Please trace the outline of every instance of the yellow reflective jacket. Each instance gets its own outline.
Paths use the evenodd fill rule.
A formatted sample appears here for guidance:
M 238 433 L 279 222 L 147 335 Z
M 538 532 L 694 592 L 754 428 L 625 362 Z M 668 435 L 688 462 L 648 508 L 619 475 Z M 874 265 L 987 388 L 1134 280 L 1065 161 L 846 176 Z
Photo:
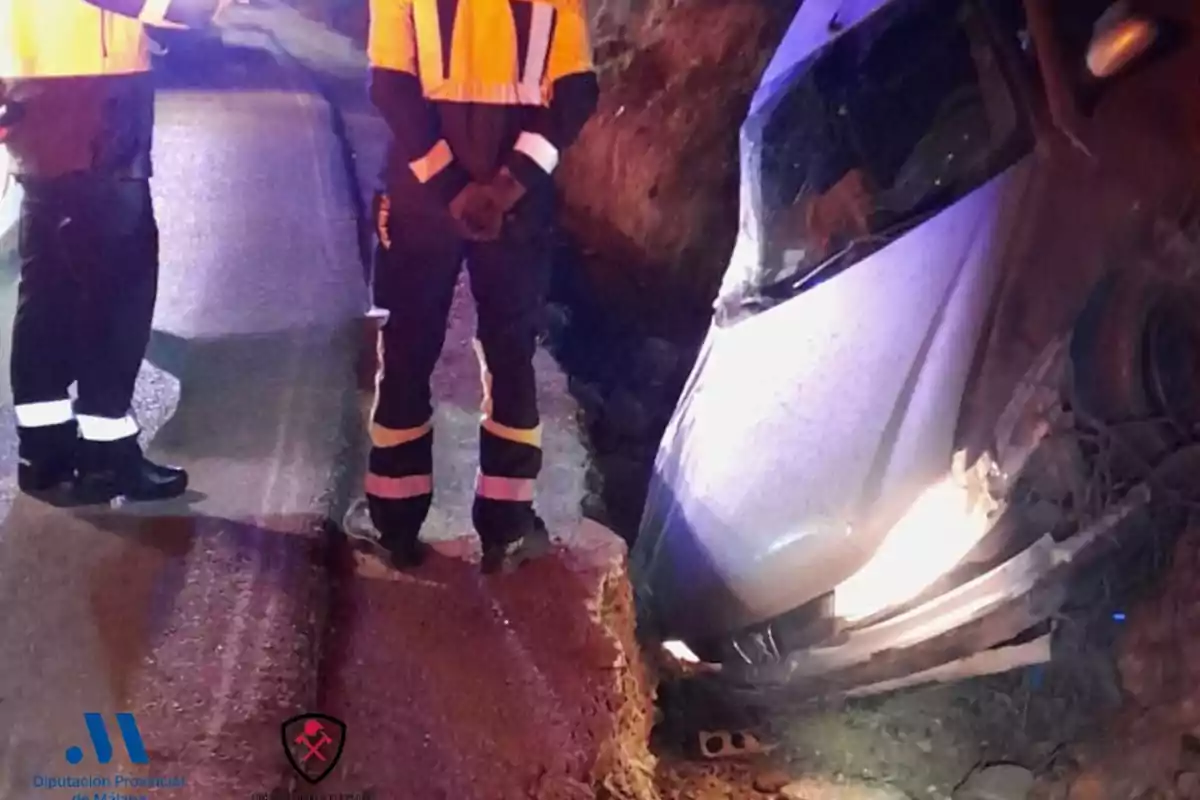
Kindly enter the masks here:
M 17 176 L 40 178 L 83 172 L 128 177 L 150 177 L 150 149 L 153 120 L 153 88 L 150 78 L 150 43 L 144 26 L 188 27 L 206 24 L 218 9 L 218 0 L 7 0 L 0 10 L 0 80 L 6 101 L 21 105 L 22 114 L 5 141 Z
M 562 151 L 571 145 L 596 107 L 598 92 L 584 0 L 372 0 L 368 52 L 372 72 L 371 97 L 394 134 L 385 179 L 391 187 L 415 181 L 428 185 L 447 202 L 470 180 L 487 181 L 504 165 L 525 185 L 548 184 Z

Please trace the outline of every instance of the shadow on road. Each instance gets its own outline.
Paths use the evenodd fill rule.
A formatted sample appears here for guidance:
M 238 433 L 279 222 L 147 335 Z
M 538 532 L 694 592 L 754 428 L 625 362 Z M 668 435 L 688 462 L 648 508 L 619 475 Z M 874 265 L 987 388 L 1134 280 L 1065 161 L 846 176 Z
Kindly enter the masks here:
M 316 515 L 292 515 L 243 522 L 206 516 L 133 515 L 92 510 L 61 511 L 23 496 L 17 498 L 0 529 L 0 601 L 6 613 L 0 618 L 0 728 L 10 732 L 0 744 L 0 787 L 28 786 L 79 734 L 81 712 L 138 709 L 138 722 L 155 765 L 197 780 L 216 763 L 235 763 L 228 772 L 245 786 L 270 786 L 281 777 L 277 763 L 238 763 L 245 751 L 272 752 L 284 713 L 305 706 L 313 690 L 316 651 L 310 605 L 324 592 L 324 521 Z M 232 796 L 233 787 L 224 787 L 210 796 Z

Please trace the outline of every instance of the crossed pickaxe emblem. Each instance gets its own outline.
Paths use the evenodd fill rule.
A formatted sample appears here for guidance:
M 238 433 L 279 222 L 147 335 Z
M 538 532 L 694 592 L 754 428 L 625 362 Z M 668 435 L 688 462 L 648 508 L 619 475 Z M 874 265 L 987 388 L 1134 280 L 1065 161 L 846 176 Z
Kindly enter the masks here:
M 321 754 L 320 749 L 333 741 L 326 733 L 322 724 L 315 720 L 308 720 L 305 724 L 304 732 L 298 735 L 294 741 L 306 748 L 306 752 L 300 759 L 300 763 L 306 763 L 310 758 L 314 757 L 323 762 L 327 759 Z

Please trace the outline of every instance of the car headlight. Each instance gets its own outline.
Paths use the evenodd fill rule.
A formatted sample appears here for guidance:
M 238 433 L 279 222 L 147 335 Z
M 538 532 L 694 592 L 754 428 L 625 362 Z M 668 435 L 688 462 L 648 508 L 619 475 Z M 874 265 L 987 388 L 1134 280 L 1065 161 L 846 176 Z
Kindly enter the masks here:
M 997 505 L 985 491 L 980 491 L 976 475 L 970 475 L 961 467 L 962 453 L 955 456 L 958 468 L 924 490 L 892 527 L 868 562 L 834 590 L 834 614 L 851 624 L 911 601 L 958 566 L 969 552 L 983 539 L 990 527 L 990 518 Z M 972 468 L 974 472 L 990 470 L 990 459 Z

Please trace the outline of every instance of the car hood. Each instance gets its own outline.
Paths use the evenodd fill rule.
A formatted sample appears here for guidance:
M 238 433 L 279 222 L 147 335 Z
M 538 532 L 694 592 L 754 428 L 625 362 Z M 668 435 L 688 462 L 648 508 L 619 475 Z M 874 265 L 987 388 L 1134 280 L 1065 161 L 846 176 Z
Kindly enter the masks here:
M 999 267 L 1004 234 L 1001 209 L 1023 191 L 1026 169 L 1017 165 L 840 274 L 776 306 L 725 327 L 712 326 L 658 451 L 650 493 L 631 563 L 640 607 L 661 635 L 682 638 L 721 635 L 776 616 L 829 592 L 869 560 L 889 526 L 923 488 L 946 473 L 950 463 L 960 403 Z

